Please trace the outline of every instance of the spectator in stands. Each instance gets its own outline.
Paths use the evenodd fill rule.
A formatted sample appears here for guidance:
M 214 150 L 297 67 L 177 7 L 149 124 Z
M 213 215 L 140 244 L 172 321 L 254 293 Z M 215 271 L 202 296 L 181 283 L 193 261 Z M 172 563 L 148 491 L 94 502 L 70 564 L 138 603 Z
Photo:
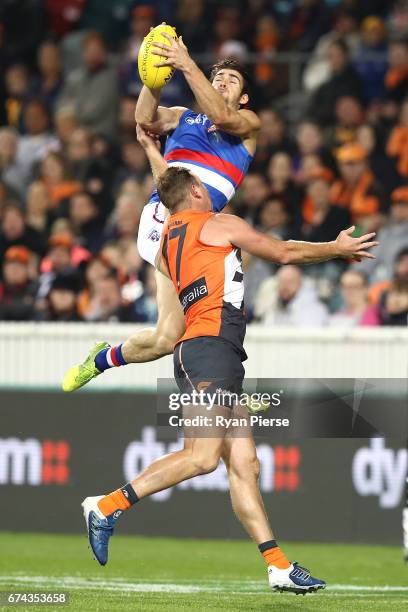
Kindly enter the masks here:
M 83 38 L 83 58 L 84 66 L 73 71 L 67 77 L 64 88 L 58 101 L 59 106 L 69 105 L 74 107 L 79 123 L 95 133 L 99 133 L 114 137 L 117 129 L 118 89 L 118 84 L 116 71 L 109 61 L 107 45 L 102 35 L 97 32 L 89 32 Z
M 294 230 L 291 222 L 291 218 L 285 202 L 280 198 L 271 196 L 264 202 L 259 211 L 259 221 L 258 230 L 266 233 L 270 233 L 283 240 L 288 240 L 292 235 Z
M 396 162 L 398 172 L 403 179 L 408 179 L 408 99 L 401 104 L 398 124 L 393 129 L 388 140 L 386 150 L 387 154 L 393 158 Z
M 157 308 L 156 295 L 157 289 L 154 268 L 151 266 L 147 266 L 145 272 L 144 285 L 141 283 L 142 293 L 134 302 L 133 307 L 135 321 L 142 323 L 149 323 L 153 324 L 157 322 L 158 311 Z
M 388 279 L 377 282 L 370 286 L 369 295 L 370 303 L 379 304 L 382 294 L 391 288 L 394 282 L 395 283 L 400 286 L 405 286 L 408 282 L 408 249 L 406 246 L 397 254 L 393 263 L 393 272 Z
M 384 221 L 384 216 L 387 212 L 387 203 L 383 188 L 376 180 L 367 163 L 367 154 L 364 148 L 358 143 L 351 143 L 342 146 L 336 153 L 341 178 L 333 184 L 331 191 L 331 200 L 333 204 L 347 208 L 350 212 L 353 222 L 361 225 L 364 231 L 372 231 L 378 229 Z
M 133 178 L 138 181 L 142 180 L 148 172 L 148 166 L 146 156 L 143 149 L 133 136 L 133 138 L 129 138 L 123 141 L 121 148 L 121 164 L 116 174 L 115 183 L 116 185 L 120 185 L 124 181 L 130 178 Z
M 36 290 L 36 283 L 30 279 L 29 271 L 30 255 L 30 251 L 24 246 L 14 246 L 7 249 L 4 255 L 2 270 L 2 281 L 0 284 L 0 320 L 15 321 L 27 321 L 33 319 L 34 309 L 34 301 Z
M 101 157 L 94 148 L 98 136 L 92 137 L 89 131 L 83 128 L 78 128 L 72 134 L 68 142 L 67 155 L 69 170 L 71 177 L 82 184 L 83 188 L 93 196 L 97 202 L 101 216 L 105 219 L 110 212 L 112 207 L 112 200 L 111 195 L 114 172 L 114 166 L 111 160 L 103 156 Z
M 309 180 L 314 172 L 324 167 L 323 162 L 319 154 L 309 153 L 302 156 L 300 160 L 300 164 L 297 172 L 295 178 L 297 185 L 304 189 Z M 331 172 L 328 167 L 327 169 L 330 173 Z M 333 173 L 330 174 L 333 176 Z
M 328 139 L 329 145 L 331 149 L 336 149 L 341 146 L 356 140 L 356 134 L 358 127 L 364 122 L 364 111 L 361 102 L 356 98 L 349 96 L 344 96 L 337 100 L 335 108 L 335 122 Z
M 68 161 L 70 165 L 70 170 L 75 179 L 83 183 L 87 179 L 88 169 L 92 156 L 92 141 L 90 132 L 86 128 L 79 127 L 70 134 L 67 144 L 67 150 L 66 150 Z
M 75 269 L 73 258 L 73 241 L 72 236 L 68 233 L 60 233 L 50 236 L 48 242 L 48 250 L 44 259 L 42 260 L 40 268 L 41 274 L 39 280 L 39 287 L 37 297 L 37 309 L 43 310 L 47 307 L 44 301 L 48 294 L 52 284 L 57 276 L 67 274 L 74 273 Z
M 59 45 L 49 40 L 42 43 L 38 51 L 37 58 L 39 73 L 38 77 L 34 82 L 32 88 L 34 95 L 40 98 L 45 102 L 50 113 L 52 113 L 62 86 L 62 60 Z
M 388 68 L 387 59 L 386 31 L 384 23 L 379 17 L 373 15 L 365 18 L 361 25 L 361 43 L 357 49 L 353 59 L 353 63 L 361 79 L 363 88 L 364 102 L 369 105 L 372 102 L 384 99 L 385 95 L 384 78 Z
M 75 110 L 72 106 L 60 106 L 53 115 L 54 128 L 59 141 L 59 150 L 65 153 L 72 133 L 79 127 L 78 119 Z
M 78 313 L 77 302 L 79 287 L 79 278 L 76 273 L 68 272 L 57 275 L 52 282 L 49 292 L 46 299 L 46 308 L 43 310 L 38 310 L 36 318 L 40 321 L 67 322 L 77 322 L 82 320 Z
M 324 139 L 322 131 L 319 125 L 311 120 L 305 119 L 298 124 L 296 135 L 297 152 L 293 159 L 293 170 L 297 173 L 302 164 L 302 160 L 304 156 L 314 154 L 318 155 L 324 164 L 331 163 L 331 158 L 325 148 L 324 143 Z
M 54 208 L 58 208 L 61 202 L 66 199 L 77 193 L 82 189 L 82 185 L 77 181 L 71 179 L 69 175 L 67 163 L 61 153 L 55 152 L 49 152 L 44 158 L 41 163 L 40 170 L 40 177 L 48 192 L 50 202 Z
M 134 117 L 137 98 L 134 96 L 124 95 L 120 97 L 119 115 L 118 119 L 119 125 L 119 138 L 121 143 L 132 140 L 135 141 L 135 121 Z
M 356 139 L 365 150 L 367 154 L 368 164 L 374 175 L 383 187 L 388 195 L 400 184 L 401 179 L 396 169 L 394 161 L 386 154 L 382 140 L 373 125 L 367 124 L 362 124 L 356 131 Z
M 297 266 L 289 265 L 280 268 L 275 276 L 264 281 L 258 292 L 255 305 L 255 317 L 266 325 L 275 326 L 308 327 L 320 327 L 326 325 L 328 321 L 328 310 L 319 300 L 312 280 L 304 277 L 301 270 Z
M 8 127 L 0 128 L 0 178 L 6 185 L 14 190 L 21 199 L 24 195 L 24 186 L 22 183 L 19 167 L 16 159 L 18 144 L 18 133 L 12 128 Z
M 124 305 L 122 300 L 120 284 L 115 274 L 97 281 L 95 285 L 94 292 L 91 298 L 87 315 L 87 319 L 93 321 L 120 322 L 130 322 L 135 320 L 135 314 L 131 305 Z
M 264 108 L 259 113 L 261 125 L 252 167 L 260 171 L 265 171 L 268 163 L 271 156 L 278 152 L 284 152 L 292 154 L 294 150 L 294 145 L 287 133 L 285 123 L 282 117 L 278 112 L 271 108 Z
M 363 273 L 356 270 L 348 270 L 343 273 L 340 280 L 340 290 L 343 304 L 341 308 L 331 315 L 329 321 L 329 325 L 333 327 L 374 326 L 380 324 L 378 309 L 368 303 L 368 282 L 367 278 Z
M 259 172 L 249 172 L 243 181 L 240 194 L 241 200 L 241 205 L 238 213 L 249 222 L 254 223 L 257 217 L 260 206 L 265 200 L 269 193 L 269 185 L 263 174 Z
M 380 298 L 379 309 L 381 324 L 391 326 L 408 326 L 408 281 L 403 282 L 395 280 L 389 289 L 384 291 Z
M 89 193 L 83 192 L 79 192 L 71 197 L 69 205 L 69 220 L 77 239 L 78 243 L 93 254 L 98 252 L 101 248 L 106 240 L 103 229 L 104 223 L 94 199 Z
M 38 232 L 43 235 L 45 241 L 50 229 L 52 217 L 50 210 L 51 206 L 48 191 L 45 185 L 39 181 L 31 183 L 27 191 L 26 210 L 26 220 L 27 226 L 33 228 Z
M 255 66 L 255 80 L 259 86 L 269 86 L 272 81 L 276 79 L 278 73 L 270 59 L 271 54 L 277 49 L 280 39 L 280 32 L 275 18 L 270 14 L 265 14 L 260 16 L 256 23 L 255 36 L 253 43 L 256 50 L 260 57 Z
M 289 34 L 290 38 L 295 44 L 297 49 L 301 51 L 307 52 L 312 50 L 320 37 L 328 31 L 330 26 L 330 12 L 326 3 L 321 0 L 301 0 L 300 2 L 296 2 L 290 16 L 291 25 Z
M 141 199 L 137 199 L 133 196 L 128 194 L 124 194 L 118 197 L 113 214 L 111 230 L 110 235 L 116 239 L 123 238 L 135 241 L 137 237 L 139 222 L 144 203 Z
M 385 78 L 386 97 L 395 103 L 401 103 L 404 98 L 408 95 L 408 40 L 401 39 L 399 40 L 390 41 L 388 52 L 388 60 L 389 66 Z
M 94 256 L 84 263 L 81 270 L 84 270 L 84 285 L 79 294 L 78 299 L 78 314 L 84 319 L 88 319 L 88 311 L 90 306 L 91 296 L 94 294 L 96 283 L 100 280 L 107 277 L 112 274 L 117 275 L 117 270 L 113 268 L 111 264 L 105 256 L 101 252 Z
M 375 250 L 376 259 L 365 261 L 355 265 L 356 269 L 360 270 L 369 275 L 371 284 L 381 282 L 391 278 L 393 273 L 394 263 L 399 252 L 404 249 L 408 249 L 408 186 L 398 188 L 392 193 L 391 200 L 391 213 L 389 221 L 386 224 L 379 232 L 377 237 L 380 245 Z
M 47 109 L 42 101 L 35 99 L 25 105 L 23 113 L 23 121 L 25 133 L 19 140 L 17 155 L 17 161 L 22 182 L 27 183 L 32 177 L 35 164 L 39 162 L 47 151 L 58 146 L 57 140 L 50 130 L 50 118 Z
M 22 118 L 24 106 L 28 100 L 30 86 L 28 70 L 25 65 L 19 64 L 11 64 L 5 72 L 5 100 L 6 120 L 8 125 L 21 131 L 22 127 Z
M 302 212 L 301 239 L 314 242 L 322 242 L 335 240 L 340 232 L 350 226 L 350 214 L 347 209 L 333 204 L 330 199 L 330 186 L 333 176 L 331 172 L 325 168 L 321 168 L 316 170 L 312 173 L 307 185 L 307 195 L 303 203 Z
M 346 43 L 342 40 L 338 40 L 330 44 L 327 52 L 329 61 L 331 68 L 331 75 L 330 79 L 321 85 L 312 96 L 308 108 L 308 115 L 315 119 L 319 124 L 328 125 L 332 123 L 334 118 L 334 110 L 337 100 L 344 96 L 352 96 L 360 100 L 363 100 L 363 95 L 362 86 L 360 78 L 350 62 L 350 53 Z
M 328 60 L 328 49 L 332 43 L 339 39 L 345 40 L 352 56 L 358 46 L 360 39 L 360 34 L 358 30 L 358 19 L 354 11 L 351 9 L 341 7 L 336 14 L 332 29 L 328 32 L 320 37 L 314 49 L 305 69 L 303 76 L 303 82 L 305 89 L 311 92 L 328 80 L 332 75 L 330 62 Z
M 0 259 L 7 249 L 12 246 L 19 245 L 27 247 L 29 250 L 41 255 L 45 252 L 45 245 L 43 237 L 38 231 L 26 224 L 24 214 L 18 206 L 14 204 L 8 204 L 4 209 L 1 221 L 0 240 Z
M 271 193 L 284 199 L 287 203 L 289 208 L 289 212 L 295 216 L 299 209 L 302 198 L 302 191 L 295 183 L 293 177 L 292 161 L 290 156 L 286 153 L 277 153 L 271 157 L 268 167 L 267 175 L 269 180 L 270 189 Z

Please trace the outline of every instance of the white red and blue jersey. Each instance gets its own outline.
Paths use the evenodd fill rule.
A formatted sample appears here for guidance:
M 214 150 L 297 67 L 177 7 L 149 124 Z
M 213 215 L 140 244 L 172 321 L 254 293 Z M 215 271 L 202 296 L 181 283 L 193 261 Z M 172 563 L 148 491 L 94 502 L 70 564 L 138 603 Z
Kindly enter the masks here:
M 190 110 L 186 110 L 181 116 L 178 126 L 167 138 L 164 151 L 164 156 L 169 166 L 173 165 L 187 168 L 200 179 L 207 188 L 213 204 L 213 210 L 217 212 L 221 211 L 233 196 L 238 187 L 247 173 L 252 157 L 243 144 L 241 138 L 217 129 L 206 115 L 202 113 L 198 114 Z M 150 202 L 158 202 L 159 198 L 156 189 L 150 198 Z

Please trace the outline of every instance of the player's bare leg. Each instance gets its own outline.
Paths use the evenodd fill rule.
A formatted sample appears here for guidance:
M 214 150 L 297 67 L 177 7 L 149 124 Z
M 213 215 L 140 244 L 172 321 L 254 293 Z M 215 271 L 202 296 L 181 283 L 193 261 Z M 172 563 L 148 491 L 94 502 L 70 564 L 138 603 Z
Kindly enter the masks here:
M 121 345 L 112 348 L 107 342 L 98 343 L 90 352 L 85 361 L 70 368 L 66 373 L 63 380 L 62 387 L 65 392 L 72 392 L 83 386 L 109 368 L 121 366 L 130 363 L 142 363 L 158 359 L 173 352 L 174 345 L 184 332 L 185 326 L 183 311 L 174 287 L 171 281 L 160 272 L 156 271 L 158 322 L 155 328 L 144 329 L 136 333 Z
M 268 567 L 268 578 L 270 586 L 275 590 L 293 592 L 297 594 L 304 594 L 325 588 L 325 583 L 311 576 L 309 571 L 289 561 L 276 542 L 266 513 L 258 483 L 260 468 L 255 445 L 250 428 L 245 426 L 228 432 L 223 444 L 222 457 L 226 466 L 229 479 L 231 500 L 235 514 L 251 537 L 258 545 Z
M 184 428 L 185 441 L 183 449 L 160 458 L 155 461 L 129 483 L 107 495 L 103 496 L 87 497 L 82 504 L 88 532 L 88 539 L 95 557 L 101 565 L 106 565 L 108 557 L 108 544 L 117 520 L 123 512 L 143 498 L 198 475 L 208 473 L 216 469 L 221 457 L 226 427 L 214 425 L 204 429 L 200 427 Z M 183 418 L 190 418 L 202 412 L 202 407 L 192 406 L 183 409 Z M 214 407 L 214 413 L 226 417 L 228 409 Z
M 260 491 L 258 482 L 260 470 L 260 465 L 257 457 L 255 444 L 252 435 L 248 431 L 248 437 L 227 436 L 224 441 L 222 457 L 226 466 L 229 480 L 231 501 L 234 512 L 250 536 L 258 545 L 262 543 L 273 539 L 273 533 L 266 512 Z
M 126 340 L 122 347 L 122 353 L 127 363 L 139 363 L 151 361 L 158 359 L 163 356 L 173 352 L 175 343 L 183 335 L 185 328 L 185 324 L 183 311 L 172 281 L 164 275 L 156 270 L 155 275 L 157 287 L 157 292 L 156 296 L 158 309 L 158 321 L 156 327 L 139 331 Z

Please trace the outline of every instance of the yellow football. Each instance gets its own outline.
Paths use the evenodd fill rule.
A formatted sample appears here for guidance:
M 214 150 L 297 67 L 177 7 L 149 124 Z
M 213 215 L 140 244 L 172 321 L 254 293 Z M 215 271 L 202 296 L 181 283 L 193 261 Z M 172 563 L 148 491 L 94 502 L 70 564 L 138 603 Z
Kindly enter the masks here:
M 174 69 L 170 66 L 166 66 L 158 68 L 154 65 L 160 63 L 165 59 L 151 53 L 154 50 L 159 50 L 153 46 L 154 41 L 169 45 L 168 39 L 163 36 L 164 32 L 177 39 L 176 29 L 169 25 L 159 25 L 152 29 L 144 39 L 140 48 L 138 56 L 138 67 L 140 78 L 144 85 L 151 89 L 160 89 L 168 83 L 173 75 Z

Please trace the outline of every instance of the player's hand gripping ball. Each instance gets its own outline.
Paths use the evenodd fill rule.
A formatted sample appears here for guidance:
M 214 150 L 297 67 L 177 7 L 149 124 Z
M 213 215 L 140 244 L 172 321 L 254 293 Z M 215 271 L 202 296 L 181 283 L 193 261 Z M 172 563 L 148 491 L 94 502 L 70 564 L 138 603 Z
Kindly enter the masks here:
M 166 85 L 172 77 L 174 72 L 174 68 L 170 66 L 156 67 L 158 60 L 157 55 L 151 54 L 155 49 L 153 43 L 160 43 L 169 44 L 169 40 L 163 36 L 163 31 L 175 39 L 177 39 L 176 29 L 171 26 L 166 24 L 162 24 L 150 30 L 149 34 L 145 37 L 140 48 L 138 56 L 138 67 L 140 78 L 144 85 L 150 89 L 159 89 Z

